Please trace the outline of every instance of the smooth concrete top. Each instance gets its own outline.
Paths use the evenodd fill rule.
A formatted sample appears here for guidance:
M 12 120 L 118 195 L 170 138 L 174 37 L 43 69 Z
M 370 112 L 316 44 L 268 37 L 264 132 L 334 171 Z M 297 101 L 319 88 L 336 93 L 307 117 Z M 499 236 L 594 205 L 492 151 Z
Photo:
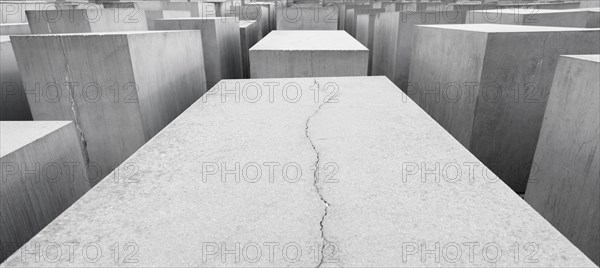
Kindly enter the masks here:
M 293 51 L 297 50 L 304 51 L 367 51 L 369 50 L 345 31 L 332 31 L 326 30 L 322 31 L 304 30 L 285 31 L 279 30 L 270 33 L 251 48 L 250 50 L 264 50 Z
M 600 55 L 598 54 L 593 54 L 589 55 L 562 55 L 560 56 L 574 58 L 589 61 L 596 62 L 600 62 Z
M 396 267 L 501 266 L 524 267 L 593 267 L 592 263 L 562 235 L 501 181 L 389 80 L 384 77 L 318 78 L 223 80 L 135 153 L 118 169 L 98 184 L 25 245 L 25 260 L 19 250 L 5 262 L 6 266 L 56 266 L 223 267 L 227 266 L 258 267 Z M 35 260 L 31 249 L 69 242 L 80 243 L 72 255 L 64 245 L 59 260 Z M 441 252 L 428 254 L 424 263 L 420 252 L 432 252 L 438 243 Z M 118 263 L 111 251 L 116 243 L 121 250 Z M 323 262 L 321 254 L 323 243 L 328 244 Z M 94 249 L 104 250 L 102 257 L 96 258 Z M 461 257 L 455 257 L 456 246 L 461 247 Z M 85 245 L 89 255 L 81 256 Z M 122 263 L 124 257 L 136 263 Z M 499 260 L 494 252 L 503 250 Z M 276 248 L 269 254 L 268 244 Z M 257 248 L 263 252 L 257 260 Z
M 124 35 L 134 35 L 153 34 L 157 34 L 169 32 L 187 32 L 191 30 L 174 30 L 172 31 L 130 31 L 108 32 L 97 32 L 75 33 L 66 33 L 46 34 L 24 35 L 21 36 L 36 37 L 43 37 L 48 36 L 52 37 L 73 36 L 104 36 L 119 35 L 117 36 Z
M 517 32 L 562 32 L 585 31 L 598 31 L 598 28 L 585 28 L 563 27 L 556 27 L 536 26 L 522 25 L 500 24 L 440 24 L 436 25 L 418 25 L 418 27 L 424 27 L 457 30 L 470 31 L 492 33 Z
M 242 28 L 246 28 L 253 24 L 257 22 L 256 20 L 240 20 L 239 23 L 239 27 Z
M 15 151 L 22 147 L 27 145 L 71 123 L 71 121 L 0 121 L 0 158 Z

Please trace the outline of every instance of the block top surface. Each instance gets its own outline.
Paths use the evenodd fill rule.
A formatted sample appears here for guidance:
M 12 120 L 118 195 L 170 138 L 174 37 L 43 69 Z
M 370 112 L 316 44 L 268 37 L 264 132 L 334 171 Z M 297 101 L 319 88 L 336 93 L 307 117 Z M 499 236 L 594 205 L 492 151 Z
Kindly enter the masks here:
M 569 32 L 588 31 L 592 32 L 600 30 L 595 28 L 585 28 L 563 27 L 554 27 L 536 26 L 522 25 L 500 24 L 440 24 L 438 25 L 419 25 L 416 27 L 433 28 L 454 30 L 467 31 L 481 32 L 490 33 L 511 33 L 528 32 L 532 33 L 537 32 Z
M 162 34 L 168 33 L 179 32 L 192 32 L 196 30 L 173 30 L 171 31 L 131 31 L 109 32 L 97 32 L 75 33 L 67 33 L 45 34 L 38 34 L 18 35 L 15 37 L 33 38 L 56 37 L 84 36 L 118 36 L 139 35 Z
M 583 60 L 588 61 L 596 62 L 600 62 L 600 55 L 598 54 L 592 54 L 588 55 L 561 55 L 561 57 L 566 57 Z
M 318 267 L 321 259 L 314 254 L 327 239 L 337 249 L 328 257 L 341 266 L 354 267 L 497 266 L 552 266 L 585 267 L 594 265 L 584 255 L 391 82 L 385 77 L 319 78 L 223 80 L 135 153 L 113 173 L 104 179 L 22 247 L 29 250 L 49 243 L 78 242 L 80 247 L 90 243 L 107 251 L 117 243 L 122 247 L 128 242 L 127 252 L 139 267 L 207 266 Z M 471 262 L 464 246 L 459 263 L 437 262 L 433 256 L 424 264 L 419 253 L 402 257 L 406 243 L 418 246 L 425 242 L 429 251 L 438 243 L 443 247 L 450 244 L 479 243 Z M 124 265 L 108 254 L 91 264 L 80 256 L 70 259 L 66 246 L 65 253 L 51 263 L 23 257 L 19 250 L 5 262 L 6 266 L 88 266 L 104 267 Z M 213 250 L 224 245 L 229 251 L 238 245 L 249 250 L 262 249 L 262 258 L 253 262 L 243 258 L 238 263 L 230 253 L 225 261 Z M 513 255 L 515 242 L 521 248 L 528 244 L 535 249 L 534 263 L 524 263 L 523 258 L 532 254 L 532 250 Z M 486 262 L 481 252 L 484 245 L 493 245 L 488 254 L 495 262 Z M 272 260 L 267 252 L 269 243 L 277 248 Z M 440 176 L 431 174 L 437 167 L 448 172 Z M 496 261 L 494 253 L 500 246 L 503 256 Z M 282 248 L 287 245 L 291 255 L 282 255 Z M 302 254 L 297 260 L 293 250 L 301 250 Z
M 369 50 L 345 31 L 310 31 L 306 30 L 292 31 L 285 31 L 277 30 L 270 33 L 249 50 L 262 50 L 295 51 L 367 51 Z
M 71 121 L 0 121 L 0 157 L 3 157 L 39 139 L 71 123 Z
M 0 42 L 10 42 L 10 36 L 4 35 L 0 35 Z
M 239 22 L 240 28 L 246 28 L 251 25 L 257 22 L 256 20 L 240 20 Z

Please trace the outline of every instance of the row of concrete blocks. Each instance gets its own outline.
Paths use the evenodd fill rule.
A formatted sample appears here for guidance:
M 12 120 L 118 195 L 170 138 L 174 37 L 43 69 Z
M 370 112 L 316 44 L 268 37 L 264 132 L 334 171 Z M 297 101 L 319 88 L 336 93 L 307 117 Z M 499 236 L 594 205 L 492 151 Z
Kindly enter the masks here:
M 277 266 L 294 265 L 308 267 L 326 261 L 351 267 L 382 266 L 449 266 L 465 263 L 476 266 L 594 267 L 593 263 L 487 168 L 404 93 L 385 77 L 312 77 L 308 78 L 223 80 L 133 155 L 107 178 L 99 183 L 4 262 L 2 266 L 93 266 L 111 267 L 133 263 L 139 266 Z M 551 92 L 552 114 L 544 123 L 549 145 L 559 143 L 587 119 L 598 121 L 590 112 L 584 118 L 562 109 L 575 106 L 598 110 L 597 90 L 583 87 L 578 79 L 570 88 L 577 91 Z M 598 59 L 581 61 L 572 57 L 561 59 L 559 67 L 584 72 L 597 82 Z M 315 246 L 324 244 L 337 249 L 316 257 L 312 253 Z M 71 136 L 75 133 L 73 124 L 64 125 Z M 563 151 L 578 154 L 574 147 L 566 146 Z M 117 258 L 111 252 L 116 246 L 121 252 Z M 591 131 L 576 136 L 584 141 Z

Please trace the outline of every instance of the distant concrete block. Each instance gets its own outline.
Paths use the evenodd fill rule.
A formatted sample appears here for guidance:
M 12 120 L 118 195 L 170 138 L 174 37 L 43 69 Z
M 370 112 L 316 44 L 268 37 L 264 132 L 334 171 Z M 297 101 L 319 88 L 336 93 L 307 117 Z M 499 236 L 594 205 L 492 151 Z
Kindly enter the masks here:
M 568 27 L 591 28 L 600 28 L 600 7 L 595 10 L 589 9 L 572 9 L 564 10 L 542 9 L 503 9 L 485 10 L 469 11 L 466 22 L 469 23 L 487 23 L 510 24 L 524 25 L 545 26 Z
M 250 69 L 252 78 L 304 77 L 325 76 L 353 76 L 366 75 L 368 67 L 368 49 L 361 44 L 344 31 L 273 31 L 250 49 Z
M 418 11 L 414 12 L 391 12 L 378 14 L 375 18 L 375 27 L 373 39 L 372 60 L 373 62 L 372 75 L 384 75 L 394 82 L 397 86 L 406 92 L 406 83 L 408 82 L 411 56 L 416 25 L 433 24 L 462 24 L 466 21 L 463 13 L 456 11 L 447 11 L 443 12 L 433 11 Z
M 540 2 L 522 3 L 516 2 L 510 3 L 499 3 L 497 8 L 508 8 L 531 9 L 535 9 L 539 10 L 546 9 L 572 9 L 580 7 L 580 1 L 566 1 L 562 2 L 558 1 L 553 3 L 554 2 Z
M 225 16 L 230 17 L 234 17 L 240 20 L 255 20 L 259 25 L 261 29 L 261 35 L 266 36 L 270 31 L 269 8 L 264 5 L 244 5 L 242 6 L 238 5 L 233 6 L 225 12 Z
M 366 10 L 369 11 L 374 9 L 370 5 L 366 5 L 364 6 L 356 7 L 348 9 L 346 11 L 344 26 L 344 30 L 354 37 L 356 36 L 356 16 L 361 13 L 358 12 L 362 10 Z
M 148 26 L 144 12 L 132 12 L 127 9 L 75 9 L 73 10 L 53 10 L 27 11 L 26 13 L 32 34 L 80 33 L 101 32 L 136 31 L 143 31 L 148 30 Z
M 534 158 L 529 181 L 524 199 L 575 245 L 597 264 L 600 264 L 600 210 L 599 190 L 600 176 L 600 143 L 598 139 L 599 132 L 600 94 L 598 89 L 600 68 L 600 55 L 582 55 L 580 56 L 561 56 L 557 65 Z
M 189 11 L 192 17 L 216 17 L 216 12 L 214 4 L 210 3 L 198 2 L 189 2 L 181 1 L 183 2 L 167 1 L 134 1 L 120 2 L 114 1 L 116 2 L 103 2 L 103 6 L 106 8 L 130 9 L 132 13 L 134 12 L 138 12 L 141 10 L 172 10 Z
M 242 77 L 242 63 L 241 46 L 239 30 L 239 19 L 232 17 L 215 17 L 211 18 L 200 18 L 166 19 L 156 20 L 156 27 L 160 30 L 200 30 L 202 37 L 203 58 L 206 75 L 207 88 L 210 88 L 223 79 L 234 79 Z
M 338 15 L 340 11 L 335 4 L 328 4 L 324 6 L 312 4 L 314 5 L 293 5 L 289 7 L 282 8 L 278 8 L 277 23 L 277 30 L 334 30 L 339 29 L 338 22 Z
M 501 267 L 594 267 L 593 263 L 402 92 L 384 77 L 310 77 L 312 78 L 224 80 L 128 159 L 139 167 L 135 173 L 112 173 L 118 179 L 126 178 L 138 183 L 127 184 L 104 179 L 6 261 L 5 266 L 63 267 L 68 266 L 118 267 L 125 264 L 117 262 L 109 249 L 118 242 L 122 257 L 140 267 L 218 266 L 259 267 L 317 267 L 321 262 L 348 267 L 443 267 L 460 266 L 487 267 L 491 265 Z M 62 246 L 60 257 L 36 260 L 34 254 L 22 254 L 57 241 L 76 241 L 80 244 L 71 260 L 67 246 Z M 109 252 L 90 263 L 95 247 Z M 83 244 L 92 243 L 85 260 L 81 255 Z M 317 255 L 323 244 L 336 249 Z
M 148 25 L 148 30 L 156 30 L 155 24 L 155 20 L 157 19 L 172 18 L 187 18 L 191 17 L 191 13 L 190 11 L 182 10 L 147 10 L 143 12 L 145 13 L 145 15 Z
M 27 18 L 25 12 L 28 10 L 54 10 L 58 7 L 57 3 L 48 2 L 44 1 L 2 1 L 0 4 L 0 14 L 1 16 L 0 23 L 27 23 Z
M 1 168 L 0 195 L 0 237 L 0 263 L 8 257 L 59 215 L 91 188 L 87 176 L 86 165 L 75 126 L 71 121 L 48 121 L 20 122 L 0 122 L 0 164 Z
M 384 9 L 365 9 L 361 10 L 357 10 L 355 14 L 357 15 L 356 22 L 356 39 L 363 45 L 369 49 L 368 75 L 371 75 L 372 71 L 373 61 L 372 62 L 373 48 L 374 30 L 376 14 L 384 12 Z
M 30 28 L 28 23 L 7 23 L 3 24 L 0 24 L 0 35 L 16 35 L 27 34 L 31 34 Z
M 6 121 L 10 120 L 25 121 L 32 120 L 32 116 L 22 83 L 20 74 L 13 49 L 10 40 L 8 36 L 0 36 L 0 82 L 1 86 L 0 99 L 0 121 Z
M 96 183 L 121 163 L 204 93 L 202 86 L 205 81 L 202 56 L 201 37 L 199 31 L 183 31 L 157 32 L 129 32 L 90 34 L 36 35 L 12 36 L 16 57 L 34 120 L 73 120 L 83 136 L 90 161 L 89 176 L 92 183 Z
M 249 49 L 257 43 L 262 38 L 261 31 L 259 24 L 255 21 L 240 21 L 240 35 L 242 54 L 243 78 L 250 78 L 250 68 L 249 53 Z
M 275 30 L 277 30 L 277 13 L 276 4 L 273 2 L 253 2 L 249 3 L 244 4 L 246 5 L 256 5 L 267 8 L 269 30 L 267 33 L 263 33 L 264 37 L 269 32 Z
M 600 53 L 600 29 L 525 26 L 515 25 L 466 24 L 456 25 L 417 26 L 411 60 L 408 94 L 415 101 L 516 192 L 521 193 L 525 191 L 552 80 L 559 55 L 564 54 Z M 457 44 L 461 44 L 461 49 L 456 49 Z
M 346 11 L 350 9 L 364 7 L 370 7 L 370 5 L 361 3 L 335 3 L 337 11 L 338 11 L 337 16 L 337 30 L 345 30 L 345 25 Z

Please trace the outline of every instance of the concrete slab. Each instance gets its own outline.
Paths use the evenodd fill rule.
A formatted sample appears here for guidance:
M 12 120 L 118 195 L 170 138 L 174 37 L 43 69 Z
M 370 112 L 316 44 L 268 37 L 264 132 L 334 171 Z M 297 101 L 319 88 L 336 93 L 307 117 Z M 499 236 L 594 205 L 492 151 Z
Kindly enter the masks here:
M 376 14 L 384 12 L 384 9 L 370 9 L 364 10 L 358 10 L 354 13 L 357 15 L 356 22 L 356 39 L 363 45 L 369 49 L 368 75 L 371 75 L 372 71 L 371 73 L 373 63 L 372 58 L 374 33 L 375 29 L 374 30 Z
M 16 35 L 27 34 L 31 34 L 30 28 L 28 23 L 3 23 L 5 24 L 0 24 L 0 35 Z
M 268 11 L 269 25 L 269 32 L 273 30 L 277 30 L 277 7 L 275 2 L 253 2 L 249 3 L 246 3 L 246 5 L 257 5 L 266 7 Z
M 373 39 L 372 60 L 373 62 L 372 75 L 384 75 L 394 82 L 397 86 L 406 92 L 408 82 L 413 40 L 416 29 L 416 25 L 437 24 L 463 24 L 465 21 L 465 17 L 462 12 L 456 11 L 436 12 L 438 11 L 418 11 L 414 12 L 394 12 L 378 14 L 375 18 L 375 29 Z
M 82 151 L 74 124 L 69 121 L 40 121 L 34 122 L 16 121 L 10 122 L 0 121 L 0 156 L 1 172 L 0 195 L 0 240 L 3 244 L 0 248 L 0 262 L 6 259 L 90 189 L 87 173 Z
M 56 10 L 26 11 L 26 13 L 32 34 L 75 33 L 134 31 L 144 31 L 148 30 L 148 26 L 144 12 L 134 12 L 129 9 L 75 9 L 73 10 Z
M 600 264 L 600 210 L 599 190 L 600 176 L 600 144 L 597 137 L 600 132 L 598 113 L 600 115 L 600 94 L 598 90 L 600 67 L 600 55 L 579 55 L 577 56 L 561 56 L 558 62 L 534 158 L 534 163 L 525 195 L 525 200 L 575 245 L 597 264 Z
M 186 2 L 164 1 L 128 1 L 126 2 L 103 2 L 104 8 L 110 8 L 131 9 L 132 11 L 147 10 L 176 10 L 189 11 L 192 17 L 216 17 L 216 10 L 214 4 L 201 2 Z
M 335 4 L 328 4 L 324 6 L 312 4 L 313 5 L 304 4 L 300 5 L 293 5 L 288 7 L 282 6 L 278 7 L 277 22 L 277 30 L 334 30 L 338 29 L 338 16 L 339 10 Z
M 96 183 L 120 164 L 203 94 L 202 84 L 205 83 L 200 33 L 196 31 L 157 32 L 133 32 L 11 36 L 16 57 L 34 120 L 73 120 L 81 134 L 89 163 L 89 176 L 91 183 Z
M 240 21 L 240 35 L 242 54 L 243 78 L 250 78 L 250 68 L 249 53 L 249 49 L 257 43 L 262 37 L 261 30 L 259 24 L 255 21 Z
M 206 266 L 309 267 L 319 266 L 372 267 L 462 266 L 466 263 L 478 267 L 497 266 L 524 267 L 592 267 L 593 263 L 413 102 L 385 77 L 228 80 L 214 88 L 129 159 L 140 168 L 129 179 L 137 181 L 136 185 L 118 184 L 103 180 L 21 249 L 29 249 L 55 242 L 76 241 L 84 245 L 91 242 L 103 250 L 118 242 L 121 249 L 128 242 L 126 257 L 140 267 Z M 4 266 L 82 266 L 90 264 L 81 257 L 81 245 L 70 262 L 66 246 L 53 264 L 43 259 L 35 263 L 34 254 L 27 254 L 23 260 L 19 251 L 5 262 Z M 92 265 L 106 267 L 120 266 L 111 255 L 103 255 Z M 529 249 L 517 253 L 509 248 L 515 244 Z M 288 99 L 300 91 L 294 102 Z M 421 259 L 425 248 L 430 253 Z M 502 250 L 502 256 L 494 255 L 497 250 Z M 439 173 L 429 172 L 438 166 Z
M 239 19 L 232 17 L 214 17 L 212 18 L 196 18 L 166 19 L 156 20 L 156 27 L 160 30 L 200 30 L 202 34 L 202 39 L 203 57 L 206 74 L 207 89 L 213 86 L 222 79 L 242 78 L 242 63 L 241 46 L 239 30 Z
M 270 31 L 270 27 L 269 8 L 267 5 L 253 4 L 248 5 L 235 5 L 225 11 L 225 16 L 230 17 L 235 17 L 239 20 L 257 20 L 261 28 L 261 35 L 266 36 Z
M 418 26 L 412 52 L 408 93 L 424 109 L 517 193 L 524 193 L 526 187 L 550 88 L 559 54 L 600 53 L 600 29 L 525 26 L 517 25 L 466 24 L 462 25 L 428 25 Z M 456 51 L 458 43 L 463 47 Z M 468 45 L 464 40 L 472 40 Z
M 10 40 L 8 36 L 0 36 L 0 82 L 1 86 L 0 99 L 0 121 L 10 121 L 14 120 L 21 121 L 25 121 L 32 120 L 32 116 L 22 83 L 21 77 Z
M 273 31 L 250 49 L 250 60 L 251 78 L 301 77 L 330 76 L 351 76 L 366 75 L 368 66 L 368 49 L 361 44 L 344 31 Z
M 156 30 L 155 24 L 155 20 L 157 19 L 174 18 L 187 18 L 191 17 L 191 12 L 186 10 L 147 10 L 145 11 L 144 11 L 148 26 L 148 30 Z
M 500 9 L 476 11 L 469 11 L 467 18 L 467 23 L 488 23 L 511 24 L 543 26 L 568 27 L 591 28 L 600 28 L 600 7 L 595 10 L 587 9 L 578 9 L 558 10 L 548 9 L 544 10 L 526 9 Z

